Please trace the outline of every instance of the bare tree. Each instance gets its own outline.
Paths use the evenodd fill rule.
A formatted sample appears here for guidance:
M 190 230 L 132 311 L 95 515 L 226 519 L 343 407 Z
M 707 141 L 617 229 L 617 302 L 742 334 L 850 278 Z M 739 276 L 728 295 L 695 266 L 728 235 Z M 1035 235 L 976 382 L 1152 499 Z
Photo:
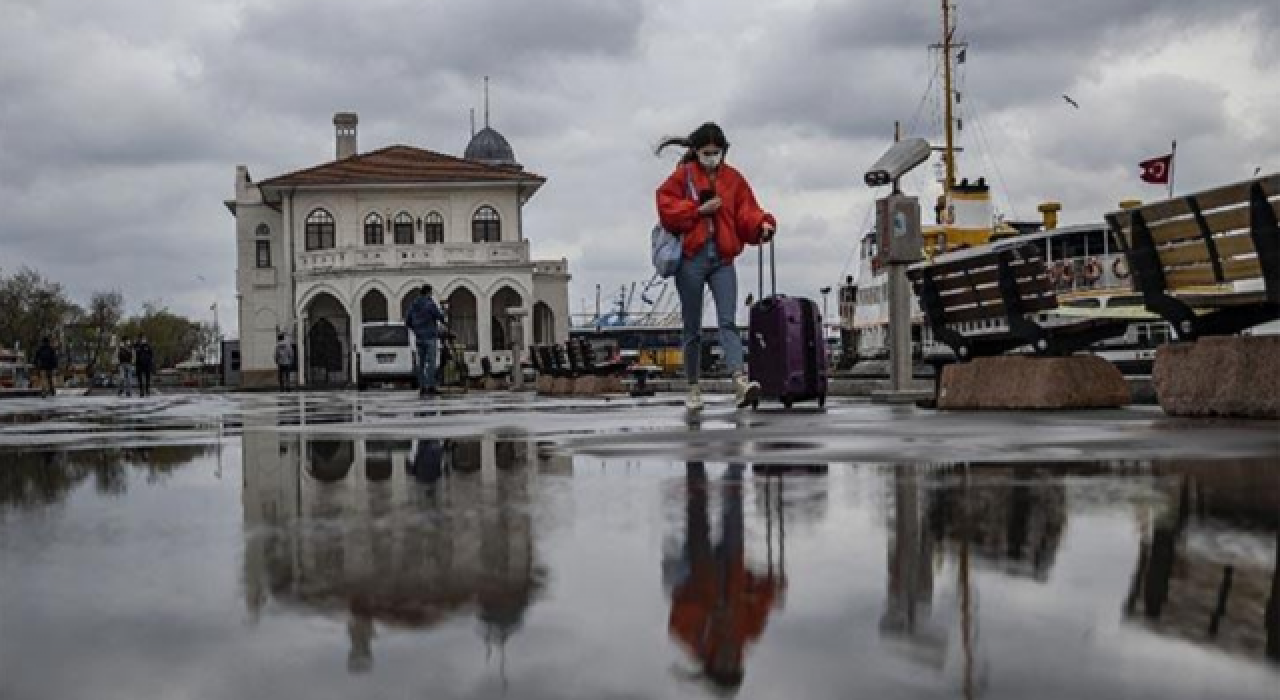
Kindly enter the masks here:
M 95 292 L 91 298 L 87 316 L 85 320 L 88 346 L 87 351 L 87 374 L 91 379 L 95 374 L 99 363 L 110 365 L 110 361 L 104 357 L 114 343 L 117 330 L 123 318 L 124 308 L 123 294 L 117 290 L 105 292 Z

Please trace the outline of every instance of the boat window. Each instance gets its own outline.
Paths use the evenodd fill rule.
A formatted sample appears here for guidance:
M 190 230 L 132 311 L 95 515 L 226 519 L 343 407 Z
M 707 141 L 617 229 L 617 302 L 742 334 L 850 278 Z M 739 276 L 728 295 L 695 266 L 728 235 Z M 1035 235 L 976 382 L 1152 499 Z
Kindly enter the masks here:
M 1085 252 L 1085 236 L 1081 233 L 1074 233 L 1059 236 L 1053 239 L 1052 244 L 1052 252 L 1054 260 L 1062 260 L 1072 258 L 1078 258 L 1083 256 Z
M 1105 231 L 1102 229 L 1089 230 L 1085 235 L 1085 254 L 1089 256 L 1097 256 L 1105 254 Z

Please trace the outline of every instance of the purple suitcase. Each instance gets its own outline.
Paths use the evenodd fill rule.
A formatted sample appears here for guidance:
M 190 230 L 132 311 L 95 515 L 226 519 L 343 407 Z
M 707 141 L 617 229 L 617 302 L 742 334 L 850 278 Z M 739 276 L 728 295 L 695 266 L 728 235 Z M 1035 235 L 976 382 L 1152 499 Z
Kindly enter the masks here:
M 821 313 L 816 303 L 809 299 L 777 295 L 773 243 L 770 241 L 770 265 L 773 293 L 769 298 L 763 296 L 763 249 L 760 254 L 760 299 L 751 307 L 749 319 L 748 363 L 749 377 L 760 384 L 762 398 L 781 401 L 787 409 L 797 402 L 816 400 L 820 406 L 825 405 L 828 375 L 827 352 L 823 335 Z

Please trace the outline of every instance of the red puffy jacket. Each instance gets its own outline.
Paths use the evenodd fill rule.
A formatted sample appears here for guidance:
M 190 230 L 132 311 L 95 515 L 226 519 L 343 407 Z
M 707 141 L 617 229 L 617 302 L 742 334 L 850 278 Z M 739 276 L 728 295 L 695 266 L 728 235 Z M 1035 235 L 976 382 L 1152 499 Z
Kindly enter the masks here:
M 759 206 L 748 182 L 737 170 L 726 164 L 719 166 L 714 186 L 704 169 L 696 163 L 682 163 L 657 190 L 656 197 L 660 224 L 669 231 L 682 236 L 682 245 L 685 257 L 694 257 L 706 245 L 709 218 L 699 215 L 697 192 L 713 188 L 723 204 L 714 217 L 717 249 L 725 263 L 731 262 L 741 253 L 746 244 L 759 244 L 762 224 L 767 223 L 776 228 L 775 218 Z M 691 173 L 694 191 L 690 193 L 689 180 Z

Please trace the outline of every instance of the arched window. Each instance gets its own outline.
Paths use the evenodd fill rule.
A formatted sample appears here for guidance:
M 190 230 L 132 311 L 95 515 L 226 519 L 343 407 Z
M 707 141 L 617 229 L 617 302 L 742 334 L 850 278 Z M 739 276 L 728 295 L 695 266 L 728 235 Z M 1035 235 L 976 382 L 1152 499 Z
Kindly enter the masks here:
M 384 226 L 382 217 L 376 213 L 371 213 L 364 219 L 364 240 L 366 245 L 380 245 L 384 243 Z
M 398 245 L 409 245 L 414 243 L 413 222 L 412 216 L 405 212 L 401 212 L 395 216 L 393 226 L 394 242 Z
M 425 243 L 444 243 L 444 220 L 442 216 L 439 212 L 433 211 L 426 216 L 424 227 Z
M 331 214 L 323 209 L 315 209 L 308 215 L 305 225 L 305 250 L 312 250 L 331 249 L 335 247 L 335 222 Z
M 269 226 L 264 223 L 258 225 L 255 231 L 255 247 L 256 267 L 261 269 L 272 268 L 271 254 L 270 231 Z
M 495 209 L 486 205 L 476 211 L 472 220 L 473 241 L 478 243 L 487 242 L 499 242 L 501 238 L 501 223 L 499 215 Z

